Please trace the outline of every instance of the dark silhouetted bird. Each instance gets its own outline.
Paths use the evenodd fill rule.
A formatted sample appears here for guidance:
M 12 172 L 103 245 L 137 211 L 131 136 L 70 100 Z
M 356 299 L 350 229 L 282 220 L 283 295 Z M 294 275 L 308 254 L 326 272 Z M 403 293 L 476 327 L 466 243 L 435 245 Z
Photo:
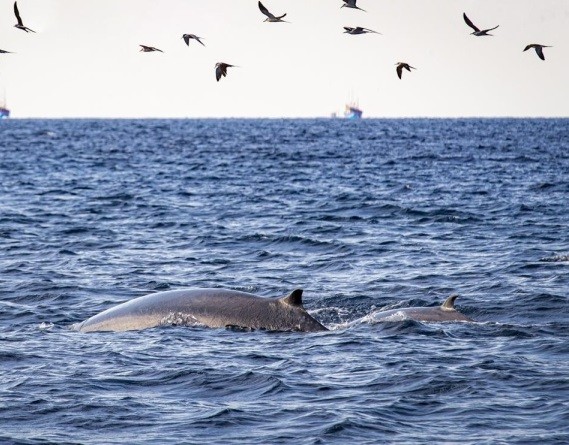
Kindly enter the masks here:
M 365 9 L 363 9 L 358 6 L 356 6 L 356 1 L 358 0 L 344 0 L 344 4 L 339 8 L 347 8 L 358 9 L 361 11 L 366 12 Z
M 356 35 L 368 33 L 371 33 L 382 34 L 373 30 L 361 27 L 344 27 L 345 31 L 344 32 L 352 35 Z
M 261 12 L 268 17 L 263 21 L 266 22 L 286 22 L 285 20 L 281 20 L 286 16 L 286 13 L 280 16 L 277 16 L 273 15 L 259 0 L 258 5 L 258 6 Z
M 140 51 L 143 52 L 154 52 L 158 51 L 159 52 L 163 52 L 163 51 L 157 48 L 150 46 L 142 45 L 138 45 L 141 47 Z
M 345 7 L 355 9 L 357 9 L 365 12 L 366 11 L 356 5 L 356 1 L 358 0 L 343 0 L 344 2 L 344 3 L 341 7 L 341 8 Z
M 189 47 L 189 43 L 191 39 L 195 40 L 204 46 L 206 45 L 200 40 L 203 37 L 199 37 L 193 34 L 183 34 L 182 38 L 183 38 L 185 42 Z
M 227 74 L 227 68 L 230 67 L 234 67 L 236 66 L 230 64 L 219 62 L 220 63 L 216 63 L 215 68 L 216 79 L 218 82 L 223 75 L 224 78 Z
M 493 35 L 488 33 L 491 31 L 499 27 L 499 25 L 496 26 L 492 28 L 482 30 L 477 27 L 473 23 L 467 16 L 464 12 L 463 17 L 466 24 L 474 30 L 471 34 L 477 36 L 491 36 Z
M 413 69 L 417 69 L 411 66 L 407 63 L 402 62 L 398 62 L 396 67 L 396 71 L 399 78 L 400 80 L 402 77 L 403 68 L 410 72 L 412 68 Z
M 19 29 L 23 30 L 26 32 L 36 32 L 31 29 L 25 26 L 24 25 L 19 12 L 17 4 L 17 0 L 15 3 L 14 1 L 14 12 L 18 23 L 14 26 Z
M 529 44 L 524 48 L 524 52 L 532 48 L 534 49 L 538 56 L 541 60 L 545 60 L 545 58 L 543 52 L 543 48 L 550 47 L 552 46 L 550 46 L 538 44 Z

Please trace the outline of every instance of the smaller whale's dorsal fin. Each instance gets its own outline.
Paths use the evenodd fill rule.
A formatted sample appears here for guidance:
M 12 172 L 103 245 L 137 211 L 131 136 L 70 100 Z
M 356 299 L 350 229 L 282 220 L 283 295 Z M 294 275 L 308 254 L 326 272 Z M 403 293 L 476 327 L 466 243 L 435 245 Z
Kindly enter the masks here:
M 442 309 L 445 310 L 455 310 L 454 305 L 455 301 L 458 297 L 458 294 L 454 294 L 450 296 L 449 296 L 441 306 Z
M 292 306 L 302 306 L 302 298 L 303 290 L 301 289 L 295 289 L 288 295 L 279 299 L 282 302 Z

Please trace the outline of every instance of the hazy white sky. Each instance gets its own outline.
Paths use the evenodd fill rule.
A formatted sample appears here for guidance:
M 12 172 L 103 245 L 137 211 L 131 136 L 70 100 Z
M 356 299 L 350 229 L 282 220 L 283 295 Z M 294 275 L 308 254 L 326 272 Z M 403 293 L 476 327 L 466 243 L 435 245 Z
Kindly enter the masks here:
M 36 35 L 16 29 L 12 0 L 0 0 L 0 48 L 17 54 L 0 54 L 0 91 L 3 86 L 14 117 L 321 117 L 340 110 L 351 97 L 358 99 L 366 117 L 451 116 L 569 116 L 569 0 L 359 0 L 357 4 L 368 12 L 340 8 L 342 0 L 263 0 L 263 4 L 275 14 L 287 13 L 288 23 L 265 23 L 255 0 L 19 0 L 18 5 L 25 25 L 37 31 Z M 480 27 L 500 26 L 491 37 L 474 37 L 462 19 L 463 11 Z M 214 64 L 221 61 L 237 65 L 218 84 L 214 74 Z M 343 26 L 363 26 L 383 33 L 351 36 L 343 33 Z M 527 43 L 554 45 L 545 49 L 546 62 L 539 60 L 534 51 L 521 52 Z M 395 62 L 405 61 L 419 69 L 398 79 L 395 72 Z M 205 48 L 193 40 L 187 48 L 180 36 L 190 32 L 204 38 Z M 163 49 L 164 54 L 139 52 L 139 43 Z

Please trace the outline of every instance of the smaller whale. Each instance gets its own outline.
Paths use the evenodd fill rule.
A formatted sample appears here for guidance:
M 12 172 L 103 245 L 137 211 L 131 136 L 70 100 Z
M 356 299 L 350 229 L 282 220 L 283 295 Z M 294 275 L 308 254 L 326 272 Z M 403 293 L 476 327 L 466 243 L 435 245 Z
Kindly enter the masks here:
M 73 325 L 72 329 L 84 332 L 107 331 L 128 331 L 170 325 L 204 326 L 214 328 L 231 328 L 274 331 L 291 331 L 314 332 L 329 330 L 307 313 L 303 306 L 301 289 L 293 290 L 289 295 L 279 298 L 266 298 L 243 292 L 218 288 L 205 288 L 159 292 L 139 297 L 106 310 L 80 323 Z
M 395 321 L 412 320 L 422 322 L 448 322 L 467 321 L 472 322 L 473 320 L 456 310 L 454 306 L 455 301 L 459 295 L 451 295 L 446 299 L 442 305 L 434 307 L 413 307 L 394 309 L 377 312 L 372 315 L 374 321 Z

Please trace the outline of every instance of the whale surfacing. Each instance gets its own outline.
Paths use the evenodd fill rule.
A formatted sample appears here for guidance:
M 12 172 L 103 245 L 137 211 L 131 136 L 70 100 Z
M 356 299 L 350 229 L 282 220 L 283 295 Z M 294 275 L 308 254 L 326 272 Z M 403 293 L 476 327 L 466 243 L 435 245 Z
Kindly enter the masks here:
M 106 310 L 72 327 L 82 332 L 137 330 L 167 325 L 199 325 L 215 328 L 223 328 L 232 327 L 246 329 L 276 331 L 291 331 L 314 332 L 329 330 L 307 313 L 302 304 L 302 289 L 293 290 L 288 296 L 277 298 L 266 298 L 243 292 L 218 288 L 167 291 L 151 294 L 128 301 Z
M 454 308 L 455 301 L 459 295 L 452 295 L 446 299 L 442 305 L 434 307 L 411 307 L 381 311 L 373 314 L 373 321 L 400 321 L 400 318 L 423 322 L 443 322 L 474 321 Z

